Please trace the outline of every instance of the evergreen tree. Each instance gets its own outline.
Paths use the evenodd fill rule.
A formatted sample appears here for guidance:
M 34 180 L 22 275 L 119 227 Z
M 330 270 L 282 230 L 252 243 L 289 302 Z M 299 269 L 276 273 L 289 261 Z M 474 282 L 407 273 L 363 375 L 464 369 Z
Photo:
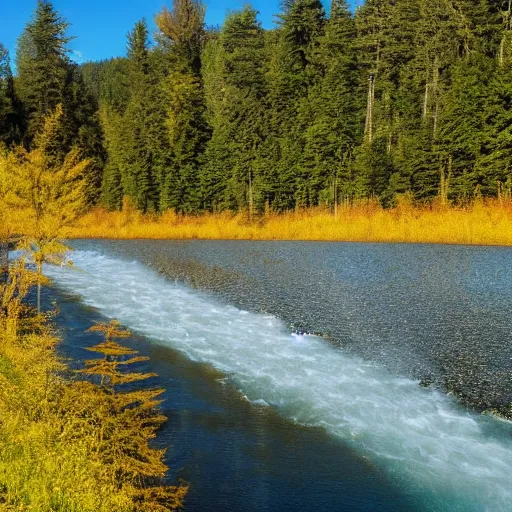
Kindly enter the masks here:
M 31 146 L 37 133 L 41 131 L 46 117 L 60 105 L 62 109 L 62 115 L 59 122 L 59 128 L 55 136 L 58 141 L 54 155 L 62 161 L 72 148 L 78 149 L 83 156 L 91 160 L 87 181 L 86 197 L 88 204 L 94 204 L 98 198 L 104 159 L 101 129 L 97 115 L 98 106 L 87 90 L 77 66 L 69 60 L 67 44 L 72 38 L 65 36 L 69 25 L 55 10 L 49 1 L 39 0 L 33 18 L 28 24 L 19 40 L 17 58 L 18 79 L 15 84 L 27 118 L 27 129 L 24 135 L 24 141 L 27 146 Z
M 28 117 L 28 130 L 26 136 L 27 142 L 31 142 L 44 123 L 45 116 L 54 111 L 57 105 L 64 103 L 65 90 L 67 85 L 70 65 L 67 45 L 72 38 L 65 36 L 69 25 L 57 12 L 51 3 L 45 0 L 38 0 L 33 18 L 27 25 L 18 42 L 17 61 L 18 80 L 17 85 L 19 94 Z
M 276 139 L 266 148 L 266 159 L 264 163 L 271 173 L 278 176 L 277 180 L 270 175 L 266 181 L 273 182 L 270 195 L 272 202 L 277 209 L 304 206 L 314 203 L 308 175 L 304 175 L 301 159 L 305 144 L 304 135 L 311 121 L 311 114 L 308 96 L 308 91 L 320 77 L 320 70 L 314 59 L 315 49 L 324 30 L 325 14 L 321 3 L 316 0 L 297 0 L 284 3 L 284 12 L 279 15 L 280 24 L 268 74 L 269 84 L 269 94 L 267 98 L 269 125 Z
M 166 135 L 164 101 L 159 84 L 159 78 L 154 71 L 149 46 L 147 23 L 143 20 L 136 23 L 133 31 L 129 33 L 127 51 L 128 57 L 127 66 L 120 65 L 122 61 L 112 62 L 111 72 L 108 76 L 110 86 L 97 89 L 103 101 L 102 116 L 109 156 L 103 177 L 102 192 L 103 202 L 110 208 L 121 208 L 123 195 L 129 196 L 137 208 L 143 211 L 158 211 L 160 207 L 160 197 L 162 177 L 168 164 L 169 149 Z M 126 79 L 129 87 L 115 85 L 113 80 L 120 77 L 122 85 Z M 123 92 L 130 98 L 123 100 Z
M 22 120 L 21 115 L 21 106 L 14 90 L 14 80 L 10 65 L 9 55 L 7 50 L 0 42 L 0 143 L 7 145 L 20 141 Z
M 199 178 L 199 172 L 206 143 L 209 137 L 209 132 L 205 117 L 205 105 L 204 92 L 201 74 L 201 52 L 206 32 L 204 28 L 204 7 L 198 0 L 174 0 L 172 10 L 163 9 L 155 18 L 162 35 L 163 44 L 167 45 L 173 62 L 172 70 L 162 83 L 162 87 L 167 100 L 167 116 L 168 140 L 170 147 L 170 165 L 162 178 L 161 187 L 162 208 L 174 208 L 179 211 L 194 213 L 199 211 L 202 202 Z
M 209 118 L 213 131 L 206 152 L 206 160 L 202 177 L 206 208 L 229 208 L 234 210 L 247 209 L 251 215 L 258 209 L 263 209 L 265 199 L 257 162 L 260 147 L 263 137 L 262 119 L 264 114 L 262 101 L 266 92 L 264 73 L 264 44 L 263 31 L 257 19 L 257 12 L 247 5 L 242 11 L 231 13 L 224 24 L 218 40 L 210 43 L 206 67 L 210 69 L 205 75 L 206 96 L 209 101 Z
M 123 117 L 131 97 L 129 79 L 129 61 L 125 58 L 116 58 L 98 63 L 88 63 L 81 66 L 81 72 L 87 89 L 92 96 L 95 102 L 99 104 L 99 112 L 95 116 L 99 121 L 104 136 L 103 141 L 106 152 L 106 162 L 103 169 L 101 187 L 101 202 L 110 209 L 121 209 L 124 192 L 121 181 L 121 168 L 124 168 L 123 157 L 127 154 L 128 146 L 125 137 L 125 126 Z
M 303 157 L 303 175 L 311 190 L 314 204 L 337 201 L 340 193 L 350 197 L 352 184 L 349 175 L 349 165 L 354 147 L 360 139 L 361 132 L 356 106 L 362 100 L 358 98 L 357 79 L 357 65 L 354 48 L 356 34 L 354 21 L 345 0 L 334 0 L 331 4 L 329 19 L 326 24 L 325 33 L 319 40 L 314 55 L 314 61 L 321 71 L 321 76 L 310 88 L 308 100 L 310 105 L 308 111 L 311 116 L 312 122 L 305 132 L 305 143 Z

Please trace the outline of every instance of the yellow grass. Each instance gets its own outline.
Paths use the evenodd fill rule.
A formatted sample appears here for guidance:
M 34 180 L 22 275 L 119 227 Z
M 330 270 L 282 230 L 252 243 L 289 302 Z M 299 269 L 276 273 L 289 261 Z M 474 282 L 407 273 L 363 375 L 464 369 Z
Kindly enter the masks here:
M 445 207 L 435 204 L 424 208 L 412 207 L 408 201 L 403 201 L 395 208 L 385 210 L 371 201 L 352 206 L 340 207 L 336 218 L 332 211 L 320 208 L 280 214 L 263 215 L 250 222 L 247 213 L 232 214 L 228 212 L 195 216 L 182 216 L 170 211 L 160 216 L 140 214 L 129 207 L 122 212 L 111 212 L 101 209 L 94 209 L 79 220 L 74 227 L 67 229 L 64 235 L 69 238 L 156 239 L 235 239 L 258 240 L 309 240 L 334 241 L 428 243 L 488 245 L 512 245 L 512 202 L 501 200 L 479 200 L 470 206 L 462 207 Z

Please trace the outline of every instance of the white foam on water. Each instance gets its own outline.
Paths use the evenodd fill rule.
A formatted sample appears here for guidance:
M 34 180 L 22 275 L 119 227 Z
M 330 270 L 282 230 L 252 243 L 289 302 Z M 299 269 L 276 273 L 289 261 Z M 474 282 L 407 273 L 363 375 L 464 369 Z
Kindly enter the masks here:
M 60 286 L 80 294 L 84 303 L 94 307 L 107 317 L 117 319 L 129 328 L 186 354 L 191 360 L 208 363 L 228 376 L 230 381 L 254 404 L 274 406 L 285 416 L 303 425 L 322 426 L 331 434 L 339 437 L 386 471 L 391 478 L 422 498 L 418 501 L 425 510 L 453 511 L 512 511 L 512 440 L 491 434 L 493 419 L 465 411 L 449 397 L 433 390 L 423 389 L 414 381 L 393 376 L 381 368 L 345 354 L 325 341 L 314 336 L 292 337 L 283 322 L 272 316 L 250 313 L 219 302 L 207 295 L 168 280 L 138 262 L 129 262 L 95 252 L 77 251 L 73 254 L 74 268 L 47 267 L 46 272 Z

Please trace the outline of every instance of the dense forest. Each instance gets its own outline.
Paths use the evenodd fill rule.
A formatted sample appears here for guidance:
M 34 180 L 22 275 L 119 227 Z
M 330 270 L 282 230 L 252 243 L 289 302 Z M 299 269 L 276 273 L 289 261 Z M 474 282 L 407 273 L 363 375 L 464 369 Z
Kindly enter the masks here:
M 345 0 L 333 0 L 327 12 L 320 0 L 284 0 L 275 28 L 264 31 L 252 6 L 228 13 L 222 27 L 205 26 L 205 7 L 200 0 L 177 0 L 155 16 L 158 32 L 151 38 L 145 20 L 139 21 L 127 35 L 127 56 L 79 66 L 70 60 L 68 24 L 47 0 L 38 0 L 34 15 L 18 40 L 15 77 L 6 50 L 0 44 L 0 146 L 23 145 L 29 150 L 46 116 L 61 107 L 60 125 L 50 154 L 58 162 L 73 148 L 88 160 L 87 202 L 118 210 L 127 196 L 141 212 L 159 212 L 171 208 L 184 213 L 227 210 L 257 212 L 337 204 L 373 196 L 385 206 L 392 206 L 400 194 L 407 194 L 416 201 L 466 202 L 476 197 L 510 194 L 512 186 L 512 0 L 368 0 L 353 13 Z

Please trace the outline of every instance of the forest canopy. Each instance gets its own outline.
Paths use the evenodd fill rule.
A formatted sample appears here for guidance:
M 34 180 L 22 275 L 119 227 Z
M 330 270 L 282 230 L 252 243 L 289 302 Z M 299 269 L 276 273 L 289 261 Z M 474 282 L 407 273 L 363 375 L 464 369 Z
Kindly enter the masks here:
M 200 0 L 176 0 L 154 16 L 159 31 L 152 37 L 143 18 L 127 34 L 127 56 L 78 65 L 69 58 L 70 25 L 47 0 L 38 0 L 35 11 L 19 38 L 14 77 L 7 50 L 0 43 L 0 147 L 23 145 L 29 152 L 45 118 L 61 107 L 60 125 L 50 152 L 57 163 L 73 150 L 88 160 L 86 202 L 120 210 L 125 196 L 142 212 L 160 212 L 168 209 L 192 214 L 204 211 L 279 211 L 376 197 L 384 207 L 393 206 L 400 195 L 407 194 L 418 202 L 441 201 L 463 203 L 476 197 L 510 195 L 512 187 L 512 55 L 511 0 L 368 0 L 353 13 L 345 0 L 333 0 L 327 11 L 319 0 L 284 0 L 276 27 L 265 31 L 251 5 L 228 13 L 222 26 L 213 28 L 205 25 L 205 7 Z

